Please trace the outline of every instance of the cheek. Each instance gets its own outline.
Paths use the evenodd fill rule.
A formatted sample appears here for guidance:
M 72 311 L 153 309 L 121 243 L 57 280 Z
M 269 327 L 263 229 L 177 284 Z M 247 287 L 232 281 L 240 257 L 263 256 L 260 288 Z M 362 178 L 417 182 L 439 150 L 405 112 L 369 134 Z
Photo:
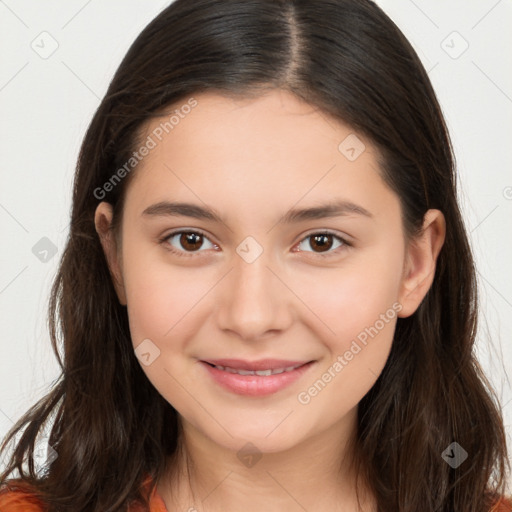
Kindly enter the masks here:
M 182 413 L 193 410 L 189 394 L 184 390 L 192 388 L 186 378 L 193 367 L 193 362 L 187 358 L 187 349 L 197 333 L 197 327 L 204 319 L 199 317 L 206 304 L 207 294 L 214 284 L 203 274 L 167 263 L 139 250 L 133 252 L 131 259 L 126 258 L 125 273 L 125 285 L 127 296 L 127 308 L 131 338 L 135 353 L 141 363 L 141 367 L 149 380 L 165 399 Z M 145 361 L 141 355 L 148 352 L 151 359 Z M 197 277 L 202 274 L 203 280 Z
M 214 283 L 210 283 L 206 272 L 202 273 L 196 269 L 170 264 L 163 249 L 157 248 L 145 249 L 127 244 L 125 250 L 124 281 L 128 302 L 128 313 L 133 344 L 136 345 L 146 338 L 154 339 L 159 345 L 170 339 L 177 341 L 186 337 L 187 321 L 193 317 L 198 304 Z
M 391 307 L 389 315 L 396 313 L 392 308 L 399 295 L 402 267 L 402 260 L 400 252 L 387 251 L 382 247 L 363 254 L 359 257 L 348 258 L 337 268 L 324 269 L 311 272 L 304 271 L 297 279 L 295 284 L 297 295 L 302 298 L 314 315 L 310 315 L 311 325 L 316 324 L 315 332 L 320 332 L 318 325 L 323 324 L 322 330 L 324 339 L 329 341 L 332 350 L 343 350 L 348 343 L 366 328 L 378 322 L 378 326 L 385 330 L 378 321 Z
M 397 316 L 402 306 L 397 302 L 402 272 L 402 253 L 382 246 L 348 261 L 337 269 L 330 269 L 322 275 L 302 276 L 301 292 L 307 299 L 307 304 L 318 317 L 310 325 L 316 325 L 316 331 L 327 352 L 326 357 L 322 359 L 317 372 L 301 391 L 298 400 L 310 412 L 325 410 L 338 411 L 332 414 L 341 414 L 356 406 L 373 385 L 384 367 L 392 345 Z
M 352 274 L 344 279 L 333 280 L 322 302 L 320 296 L 312 297 L 313 304 L 323 315 L 322 319 L 331 329 L 321 337 L 327 354 L 321 361 L 317 371 L 304 385 L 297 396 L 297 400 L 301 408 L 313 417 L 318 417 L 320 423 L 327 424 L 340 418 L 359 403 L 371 388 L 384 368 L 391 349 L 398 312 L 402 309 L 397 300 L 397 286 L 395 280 L 382 278 L 377 282 L 373 271 L 359 276 Z

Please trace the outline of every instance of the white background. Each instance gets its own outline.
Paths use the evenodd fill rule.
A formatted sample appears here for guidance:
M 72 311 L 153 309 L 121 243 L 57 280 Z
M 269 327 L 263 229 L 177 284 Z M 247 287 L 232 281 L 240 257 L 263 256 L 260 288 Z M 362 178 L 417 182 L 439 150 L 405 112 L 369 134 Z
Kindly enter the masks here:
M 80 0 L 0 0 L 0 230 L 1 235 L 0 270 L 0 437 L 33 402 L 44 394 L 58 374 L 46 326 L 46 310 L 50 287 L 66 238 L 71 196 L 71 183 L 81 140 L 112 76 L 131 43 L 145 26 L 168 4 L 168 0 L 111 0 L 107 2 Z M 509 378 L 512 373 L 512 154 L 512 80 L 510 52 L 512 45 L 512 0 L 381 0 L 377 1 L 402 30 L 414 46 L 428 71 L 446 117 L 455 148 L 460 179 L 461 200 L 478 265 L 482 307 L 477 353 L 502 402 L 510 446 L 512 442 L 512 394 Z M 44 263 L 31 250 L 45 236 L 56 246 L 56 254 Z M 31 47 L 51 49 L 52 38 L 59 47 L 45 60 Z

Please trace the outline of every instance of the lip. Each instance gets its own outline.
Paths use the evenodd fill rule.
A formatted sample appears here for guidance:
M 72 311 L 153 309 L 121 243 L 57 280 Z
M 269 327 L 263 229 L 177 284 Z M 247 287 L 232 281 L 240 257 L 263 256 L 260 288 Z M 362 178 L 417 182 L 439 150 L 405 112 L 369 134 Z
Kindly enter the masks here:
M 265 360 L 249 363 L 245 361 L 224 359 L 224 360 L 199 361 L 214 381 L 222 387 L 233 393 L 240 395 L 258 397 L 267 396 L 275 393 L 291 385 L 303 376 L 314 365 L 315 361 L 303 362 L 299 361 Z M 287 367 L 301 365 L 291 371 L 267 376 L 251 375 L 241 375 L 216 368 L 210 364 L 238 369 L 244 369 L 252 371 L 271 369 L 278 369 Z M 233 363 L 245 366 L 239 367 L 233 366 Z M 210 361 L 218 361 L 215 363 Z M 225 363 L 221 365 L 221 361 Z

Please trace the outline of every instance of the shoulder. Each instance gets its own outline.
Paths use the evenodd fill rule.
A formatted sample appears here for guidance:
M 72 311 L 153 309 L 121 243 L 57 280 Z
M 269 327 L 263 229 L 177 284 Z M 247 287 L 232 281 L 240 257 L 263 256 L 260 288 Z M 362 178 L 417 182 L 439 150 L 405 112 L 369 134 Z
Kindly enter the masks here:
M 501 498 L 491 512 L 512 512 L 512 497 L 507 497 L 509 498 Z
M 24 482 L 20 480 L 9 480 L 5 485 L 0 488 L 0 510 L 3 512 L 46 512 L 46 508 L 40 500 L 31 492 L 31 488 Z
M 47 512 L 47 507 L 36 496 L 33 488 L 25 481 L 18 479 L 8 480 L 3 486 L 0 486 L 0 512 Z M 155 488 L 150 497 L 150 512 L 167 512 L 164 502 Z M 148 487 L 153 481 L 149 477 L 143 484 Z M 140 507 L 132 506 L 129 512 L 138 512 Z
M 490 512 L 512 512 L 512 497 L 501 497 L 495 505 L 491 510 Z

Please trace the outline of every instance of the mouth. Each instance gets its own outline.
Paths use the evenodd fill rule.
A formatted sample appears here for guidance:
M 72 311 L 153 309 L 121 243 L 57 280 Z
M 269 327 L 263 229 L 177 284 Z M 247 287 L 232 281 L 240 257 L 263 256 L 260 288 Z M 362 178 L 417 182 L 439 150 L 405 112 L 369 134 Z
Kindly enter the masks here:
M 213 359 L 203 360 L 207 363 L 220 369 L 225 369 L 237 371 L 242 370 L 249 372 L 266 371 L 277 371 L 281 374 L 281 371 L 290 371 L 309 362 L 308 360 L 285 360 L 268 358 L 256 361 L 249 361 L 238 359 Z
M 256 370 L 238 369 L 227 366 L 217 365 L 212 364 L 207 362 L 209 365 L 222 371 L 227 371 L 225 372 L 241 375 L 250 375 L 267 376 L 279 374 L 286 372 L 290 372 L 308 363 L 301 363 L 297 365 L 293 365 L 286 367 L 275 368 L 275 369 L 270 368 L 262 370 Z
M 225 389 L 237 394 L 249 396 L 262 396 L 272 394 L 292 384 L 304 375 L 316 361 L 289 361 L 270 359 L 252 362 L 240 360 L 225 360 L 208 360 L 200 362 L 215 382 Z

